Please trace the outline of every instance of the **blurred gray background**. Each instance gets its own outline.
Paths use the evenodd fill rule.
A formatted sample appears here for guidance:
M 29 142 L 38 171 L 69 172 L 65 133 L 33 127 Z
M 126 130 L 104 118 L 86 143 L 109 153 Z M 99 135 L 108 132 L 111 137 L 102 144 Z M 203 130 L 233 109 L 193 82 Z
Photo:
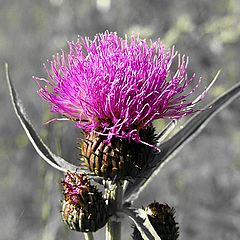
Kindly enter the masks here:
M 0 210 L 0 240 L 66 240 L 84 239 L 82 234 L 68 230 L 61 220 L 60 211 L 61 188 L 59 184 L 62 174 L 48 166 L 39 158 L 28 141 L 14 113 L 5 81 L 3 64 L 6 60 L 10 64 L 12 78 L 26 109 L 28 115 L 37 130 L 54 151 L 70 161 L 77 163 L 79 159 L 76 140 L 80 135 L 80 131 L 74 128 L 72 123 L 61 122 L 44 126 L 43 123 L 52 117 L 47 103 L 43 102 L 37 94 L 37 86 L 30 76 L 46 76 L 41 64 L 62 48 L 66 48 L 66 40 L 77 40 L 77 35 L 92 36 L 105 30 L 116 31 L 122 36 L 134 32 L 140 32 L 142 37 L 154 39 L 160 37 L 167 46 L 175 45 L 180 52 L 190 56 L 190 73 L 196 72 L 198 77 L 202 76 L 203 80 L 202 89 L 209 83 L 219 69 L 223 70 L 217 82 L 204 101 L 204 105 L 240 80 L 240 0 L 123 0 L 0 0 L 0 62 L 1 66 L 0 111 Z M 180 240 L 225 239 L 231 240 L 240 239 L 240 117 L 239 108 L 240 100 L 238 99 L 214 118 L 194 141 L 187 145 L 167 165 L 135 202 L 138 207 L 157 200 L 175 207 L 177 220 L 180 224 Z M 130 239 L 131 227 L 130 221 L 124 221 L 123 239 Z M 101 230 L 95 234 L 97 240 L 104 239 L 104 232 Z

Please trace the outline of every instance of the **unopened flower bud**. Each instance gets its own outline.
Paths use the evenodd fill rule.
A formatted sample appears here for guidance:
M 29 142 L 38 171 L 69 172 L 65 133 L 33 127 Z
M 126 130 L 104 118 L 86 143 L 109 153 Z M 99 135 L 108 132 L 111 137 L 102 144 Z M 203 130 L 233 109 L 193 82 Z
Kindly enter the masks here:
M 177 240 L 179 236 L 179 230 L 178 223 L 175 222 L 175 215 L 174 217 L 175 212 L 174 208 L 169 207 L 167 204 L 161 204 L 157 202 L 153 202 L 146 207 L 145 210 L 152 225 L 158 235 L 161 239 L 162 240 Z M 136 227 L 134 227 L 133 240 L 141 240 L 144 238 L 142 238 L 140 233 Z
M 101 194 L 95 186 L 91 185 L 89 180 L 86 175 L 68 172 L 65 176 L 63 182 L 64 192 L 64 199 L 62 203 L 62 217 L 64 222 L 68 225 L 70 229 L 83 232 L 92 232 L 96 231 L 101 228 L 105 225 L 107 221 L 109 216 L 106 203 Z

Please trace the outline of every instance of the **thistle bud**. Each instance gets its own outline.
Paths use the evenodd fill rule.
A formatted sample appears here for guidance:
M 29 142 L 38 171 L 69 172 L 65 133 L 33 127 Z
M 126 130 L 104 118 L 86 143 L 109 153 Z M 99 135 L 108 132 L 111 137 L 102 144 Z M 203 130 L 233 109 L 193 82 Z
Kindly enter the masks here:
M 139 176 L 139 174 L 149 167 L 149 161 L 151 157 L 155 152 L 154 148 L 149 145 L 154 145 L 156 142 L 155 138 L 154 129 L 151 125 L 149 127 L 140 130 L 139 135 L 141 139 L 149 144 L 147 145 L 141 142 L 114 137 L 112 137 L 110 142 L 108 143 L 105 136 L 100 134 L 93 133 L 87 134 L 82 144 L 82 154 L 85 158 L 85 162 L 89 169 L 97 175 L 105 178 L 116 179 L 122 179 L 135 178 Z
M 158 235 L 161 239 L 162 240 L 177 240 L 179 236 L 179 230 L 178 223 L 175 222 L 175 215 L 174 217 L 175 212 L 174 208 L 169 207 L 167 204 L 161 204 L 157 202 L 153 202 L 146 207 L 145 210 L 152 225 Z M 140 233 L 136 227 L 134 227 L 133 240 L 143 240 Z
M 82 232 L 94 232 L 101 228 L 105 225 L 107 221 L 109 216 L 106 203 L 101 194 L 95 186 L 90 185 L 90 182 L 86 175 L 68 172 L 65 177 L 62 183 L 64 188 L 63 195 L 64 193 L 64 199 L 62 203 L 62 217 L 64 222 L 68 225 L 70 229 Z

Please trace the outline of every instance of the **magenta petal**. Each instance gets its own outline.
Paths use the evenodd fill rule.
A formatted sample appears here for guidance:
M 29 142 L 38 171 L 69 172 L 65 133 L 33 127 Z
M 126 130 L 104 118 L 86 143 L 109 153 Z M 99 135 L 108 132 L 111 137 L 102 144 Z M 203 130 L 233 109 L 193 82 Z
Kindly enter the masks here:
M 133 139 L 140 141 L 138 134 L 139 129 L 150 125 L 153 120 L 166 118 L 170 119 L 175 118 L 179 118 L 196 112 L 194 108 L 195 104 L 187 99 L 195 90 L 199 84 L 199 80 L 197 80 L 192 90 L 186 88 L 195 81 L 195 74 L 189 78 L 187 74 L 188 58 L 177 53 L 173 48 L 166 51 L 163 44 L 159 40 L 148 45 L 145 39 L 132 35 L 130 41 L 121 38 L 115 33 L 110 33 L 106 31 L 105 33 L 97 34 L 92 41 L 89 38 L 79 39 L 75 42 L 69 42 L 69 53 L 61 52 L 61 55 L 57 54 L 50 63 L 50 69 L 45 68 L 50 80 L 39 78 L 35 78 L 38 82 L 40 86 L 39 95 L 52 105 L 52 111 L 78 120 L 76 126 L 87 132 L 95 131 L 108 136 L 107 139 L 111 139 L 112 136 L 123 138 Z M 170 72 L 170 68 L 177 55 L 177 69 L 175 73 Z M 44 83 L 47 87 L 40 85 Z

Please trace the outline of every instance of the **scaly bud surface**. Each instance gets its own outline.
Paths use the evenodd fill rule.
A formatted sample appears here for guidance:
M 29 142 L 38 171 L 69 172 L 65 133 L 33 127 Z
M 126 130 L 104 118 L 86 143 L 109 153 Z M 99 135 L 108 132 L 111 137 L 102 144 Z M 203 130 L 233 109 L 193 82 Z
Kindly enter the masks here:
M 179 236 L 179 230 L 178 223 L 176 223 L 174 213 L 175 215 L 175 209 L 170 207 L 166 204 L 161 204 L 157 202 L 153 202 L 146 207 L 145 210 L 151 223 L 161 240 L 177 240 Z M 140 233 L 136 227 L 134 227 L 133 240 L 143 240 Z
M 70 229 L 83 232 L 94 232 L 101 228 L 105 225 L 107 221 L 109 216 L 107 206 L 104 199 L 103 200 L 102 194 L 98 191 L 96 187 L 91 185 L 89 180 L 86 175 L 68 172 L 65 176 L 63 183 L 63 189 L 64 199 L 62 203 L 62 217 L 64 222 L 68 225 Z

